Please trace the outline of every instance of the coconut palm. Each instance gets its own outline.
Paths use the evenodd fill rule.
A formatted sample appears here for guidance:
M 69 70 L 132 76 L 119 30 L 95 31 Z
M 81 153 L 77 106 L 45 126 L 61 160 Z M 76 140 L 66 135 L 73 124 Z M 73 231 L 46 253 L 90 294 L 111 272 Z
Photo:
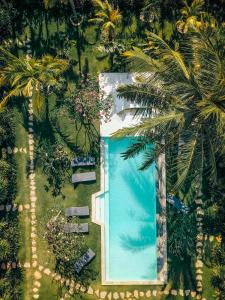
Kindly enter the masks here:
M 3 48 L 0 48 L 0 60 L 1 64 L 0 71 L 0 86 L 9 86 L 8 92 L 4 95 L 0 104 L 0 111 L 5 106 L 9 99 L 15 96 L 21 96 L 28 97 L 32 95 L 34 105 L 39 113 L 43 107 L 44 103 L 46 103 L 46 117 L 48 118 L 48 95 L 51 89 L 55 90 L 60 87 L 59 78 L 62 73 L 67 69 L 68 65 L 67 61 L 61 59 L 55 58 L 49 55 L 46 55 L 39 59 L 31 58 L 23 56 L 24 57 L 17 57 Z
M 106 1 L 97 0 L 93 0 L 92 2 L 95 7 L 96 11 L 95 12 L 95 18 L 89 20 L 89 22 L 95 23 L 102 27 L 101 28 L 101 33 L 104 40 L 111 42 L 115 36 L 116 34 L 116 30 L 121 21 L 122 17 L 118 9 L 117 9 L 106 0 Z
M 190 30 L 194 30 L 193 29 L 197 30 L 205 28 L 209 26 L 215 27 L 216 23 L 215 19 L 211 16 L 210 16 L 204 11 L 203 10 L 205 2 L 204 0 L 193 0 L 190 6 L 186 0 L 183 1 L 184 6 L 181 10 L 181 18 L 177 23 L 177 27 L 178 31 L 182 33 L 186 33 Z
M 206 37 L 199 33 L 193 33 L 183 40 L 178 50 L 171 48 L 165 41 L 155 34 L 150 34 L 148 48 L 144 51 L 138 48 L 128 51 L 123 54 L 132 61 L 134 70 L 140 72 L 136 84 L 119 87 L 120 96 L 139 104 L 141 108 L 136 112 L 142 114 L 143 120 L 140 125 L 123 129 L 117 132 L 116 137 L 128 135 L 140 135 L 139 141 L 127 150 L 123 157 L 129 158 L 144 150 L 146 159 L 140 169 L 145 169 L 157 158 L 160 153 L 167 153 L 168 180 L 172 178 L 174 184 L 171 190 L 176 191 L 180 190 L 185 186 L 199 187 L 202 178 L 207 175 L 214 184 L 217 179 L 217 168 L 216 164 L 217 158 L 224 154 L 225 146 L 225 100 L 224 50 L 218 42 L 220 36 L 218 32 L 216 37 Z M 146 146 L 150 143 L 154 143 L 155 147 L 150 149 Z

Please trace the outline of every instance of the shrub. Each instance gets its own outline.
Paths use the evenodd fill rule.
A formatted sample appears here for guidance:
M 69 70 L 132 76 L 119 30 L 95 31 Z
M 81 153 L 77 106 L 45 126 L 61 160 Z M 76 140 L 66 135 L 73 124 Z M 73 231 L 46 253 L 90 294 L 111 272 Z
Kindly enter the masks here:
M 10 187 L 8 179 L 3 177 L 2 175 L 0 178 L 0 203 L 4 203 L 7 202 L 8 195 L 9 191 L 9 185 Z
M 0 260 L 7 260 L 9 258 L 10 254 L 10 246 L 9 242 L 5 239 L 0 239 Z
M 0 203 L 9 203 L 14 196 L 15 188 L 15 170 L 13 164 L 3 159 L 1 159 L 0 162 Z
M 12 146 L 14 143 L 14 121 L 13 123 L 12 113 L 7 109 L 2 110 L 4 111 L 0 111 L 0 148 L 8 146 Z
M 65 100 L 65 103 L 69 112 L 70 116 L 74 119 L 85 124 L 89 124 L 96 120 L 102 120 L 106 122 L 109 120 L 112 107 L 112 98 L 110 97 L 105 98 L 99 91 L 98 80 L 91 78 L 87 78 L 87 80 L 78 87 L 74 94 Z
M 168 248 L 169 254 L 170 254 L 182 260 L 186 257 L 188 256 L 190 257 L 195 255 L 196 239 L 196 233 L 197 235 L 194 216 L 187 214 L 183 214 L 179 213 L 181 214 L 174 214 L 170 219 L 168 223 Z
M 67 221 L 65 217 L 61 215 L 61 211 L 58 209 L 52 209 L 49 213 L 49 218 L 45 230 L 45 237 L 48 243 L 49 247 L 53 253 L 55 257 L 56 261 L 56 265 L 57 271 L 65 275 L 74 276 L 74 263 L 78 258 L 84 252 L 85 248 L 85 236 L 82 234 L 64 234 L 64 226 Z M 79 223 L 79 219 L 75 219 L 75 223 Z

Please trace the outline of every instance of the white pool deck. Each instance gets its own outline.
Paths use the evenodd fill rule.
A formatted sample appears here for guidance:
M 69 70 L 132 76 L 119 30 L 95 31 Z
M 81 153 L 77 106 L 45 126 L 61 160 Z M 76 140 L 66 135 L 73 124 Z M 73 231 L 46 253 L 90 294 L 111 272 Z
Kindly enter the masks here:
M 140 121 L 140 117 L 134 117 L 135 111 L 135 105 L 125 100 L 118 97 L 117 93 L 117 89 L 120 85 L 131 84 L 135 82 L 135 73 L 103 73 L 99 75 L 99 84 L 101 92 L 106 96 L 111 95 L 114 104 L 112 108 L 112 112 L 111 114 L 110 121 L 106 122 L 103 121 L 100 127 L 100 135 L 103 137 L 111 136 L 115 132 L 120 129 L 124 127 L 132 126 L 138 124 Z
M 158 177 L 157 196 L 158 194 L 157 205 L 157 280 L 121 281 L 111 281 L 107 280 L 106 275 L 105 230 L 104 217 L 103 212 L 104 214 L 104 201 L 99 202 L 99 197 L 104 194 L 105 189 L 108 185 L 105 181 L 104 166 L 105 157 L 104 156 L 104 140 L 101 138 L 100 184 L 101 188 L 100 191 L 92 195 L 92 222 L 93 222 L 101 226 L 101 271 L 102 285 L 162 285 L 167 283 L 167 241 L 166 218 L 166 191 L 165 168 L 165 156 L 161 155 L 157 161 Z M 109 122 L 103 122 L 100 126 L 100 133 L 101 137 L 107 137 L 112 135 L 116 131 L 124 127 L 132 126 L 137 124 L 141 121 L 139 117 L 134 117 L 135 111 L 129 108 L 134 108 L 134 105 L 127 101 L 118 97 L 116 90 L 121 85 L 135 83 L 135 73 L 103 73 L 99 75 L 99 81 L 100 89 L 106 96 L 111 95 L 113 99 L 113 104 L 112 111 Z

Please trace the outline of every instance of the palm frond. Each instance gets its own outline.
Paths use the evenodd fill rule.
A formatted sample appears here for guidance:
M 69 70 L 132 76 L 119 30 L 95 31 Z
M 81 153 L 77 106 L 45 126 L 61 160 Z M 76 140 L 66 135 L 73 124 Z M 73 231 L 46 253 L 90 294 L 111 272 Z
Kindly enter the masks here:
M 149 141 L 145 139 L 139 139 L 138 141 L 134 143 L 130 146 L 127 148 L 129 149 L 125 150 L 127 151 L 122 153 L 122 156 L 125 160 L 130 158 L 134 157 L 146 149 L 147 146 Z
M 190 180 L 191 180 L 191 178 L 196 176 L 196 174 L 190 174 L 191 168 L 193 166 L 194 158 L 198 157 L 197 156 L 196 154 L 198 154 L 200 160 L 197 162 L 203 165 L 203 157 L 200 138 L 198 131 L 197 133 L 193 134 L 191 139 L 183 144 L 180 148 L 180 152 L 177 159 L 178 161 L 177 167 L 178 177 L 177 181 L 173 188 L 173 191 L 176 192 L 180 189 L 189 176 Z
M 162 38 L 157 35 L 153 33 L 150 33 L 149 36 L 150 42 L 157 48 L 157 52 L 160 58 L 167 61 L 173 61 L 182 71 L 184 75 L 187 79 L 190 79 L 190 73 L 180 52 L 173 50 Z
M 38 113 L 39 115 L 40 113 L 43 109 L 44 103 L 44 95 L 40 92 L 39 88 L 34 88 L 32 94 L 33 104 L 35 109 Z
M 165 115 L 158 115 L 155 117 L 149 118 L 143 122 L 135 126 L 129 127 L 124 128 L 119 130 L 112 135 L 115 137 L 120 138 L 124 136 L 141 135 L 143 135 L 148 132 L 154 129 L 167 126 L 172 122 L 174 121 L 180 123 L 184 122 L 184 116 L 183 112 L 169 112 Z
M 140 72 L 138 71 L 143 72 L 147 71 L 150 72 L 154 72 L 159 69 L 159 68 L 161 64 L 143 52 L 140 48 L 134 47 L 133 46 L 133 50 L 130 50 L 123 53 L 123 56 L 127 57 L 133 64 L 135 71 Z M 149 76 L 151 75 L 149 74 L 148 74 Z
M 102 9 L 103 11 L 105 9 L 105 5 L 103 1 L 99 0 L 92 0 L 92 4 L 96 7 L 98 7 Z

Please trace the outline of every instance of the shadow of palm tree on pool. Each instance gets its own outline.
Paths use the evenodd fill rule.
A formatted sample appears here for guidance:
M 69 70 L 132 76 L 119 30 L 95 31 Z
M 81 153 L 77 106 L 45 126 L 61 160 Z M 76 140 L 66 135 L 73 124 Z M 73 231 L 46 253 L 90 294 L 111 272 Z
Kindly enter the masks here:
M 156 237 L 153 235 L 148 234 L 151 232 L 150 226 L 151 227 L 153 228 L 153 224 L 149 224 L 144 226 L 139 229 L 139 232 L 137 237 L 134 237 L 130 235 L 125 235 L 125 234 L 120 236 L 121 242 L 122 247 L 127 250 L 134 252 L 142 251 L 143 250 L 147 248 L 156 244 Z

